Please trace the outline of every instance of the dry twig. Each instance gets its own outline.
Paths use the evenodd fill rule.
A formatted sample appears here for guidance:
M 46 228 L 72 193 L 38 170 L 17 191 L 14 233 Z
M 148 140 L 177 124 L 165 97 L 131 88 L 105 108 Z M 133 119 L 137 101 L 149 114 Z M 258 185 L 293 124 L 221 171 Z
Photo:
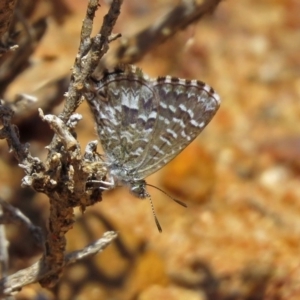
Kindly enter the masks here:
M 0 207 L 2 211 L 2 215 L 0 217 L 0 224 L 16 224 L 20 226 L 20 227 L 27 228 L 28 230 L 34 238 L 37 245 L 41 248 L 43 247 L 44 239 L 42 232 L 40 228 L 33 225 L 29 218 L 28 218 L 18 209 L 14 207 L 7 202 L 0 198 Z
M 15 48 L 14 45 L 10 45 L 9 41 L 9 37 L 7 33 L 13 16 L 14 10 L 17 0 L 3 0 L 5 1 L 0 1 L 0 56 L 4 53 L 10 50 Z
M 101 190 L 97 187 L 93 189 L 86 189 L 86 183 L 89 179 L 101 179 L 105 177 L 106 171 L 100 158 L 96 153 L 96 142 L 91 142 L 87 148 L 87 153 L 82 155 L 79 143 L 75 137 L 74 129 L 81 118 L 79 114 L 72 115 L 83 98 L 85 83 L 94 70 L 100 59 L 108 49 L 108 43 L 117 37 L 111 35 L 112 30 L 120 11 L 122 0 L 114 0 L 105 18 L 99 34 L 94 38 L 90 37 L 94 15 L 98 5 L 98 0 L 90 0 L 85 20 L 83 24 L 80 47 L 74 65 L 71 80 L 64 109 L 60 117 L 49 115 L 44 116 L 40 109 L 40 115 L 43 120 L 48 123 L 55 133 L 52 143 L 47 148 L 49 153 L 45 163 L 30 154 L 28 144 L 24 145 L 20 143 L 17 127 L 10 122 L 14 112 L 5 105 L 0 104 L 0 119 L 4 125 L 0 132 L 0 138 L 7 140 L 10 149 L 27 175 L 23 178 L 22 185 L 31 187 L 36 191 L 45 193 L 49 197 L 50 205 L 49 230 L 45 243 L 45 251 L 43 257 L 39 262 L 25 270 L 20 271 L 11 277 L 2 279 L 0 289 L 4 295 L 29 283 L 38 281 L 45 287 L 53 286 L 58 280 L 63 268 L 67 264 L 83 257 L 81 253 L 88 255 L 94 253 L 96 247 L 88 247 L 79 252 L 79 255 L 65 257 L 66 240 L 65 235 L 72 227 L 74 221 L 73 208 L 79 206 L 84 210 L 86 206 L 93 204 L 101 198 Z M 109 241 L 115 238 L 115 234 L 110 233 Z
M 8 274 L 8 260 L 9 262 L 8 255 L 8 247 L 9 243 L 6 238 L 5 229 L 4 225 L 1 222 L 1 220 L 4 216 L 4 212 L 2 207 L 0 204 L 0 278 L 5 278 Z
M 134 63 L 140 60 L 145 54 L 158 45 L 161 44 L 171 37 L 179 31 L 184 29 L 188 26 L 202 18 L 205 14 L 212 13 L 221 0 L 206 0 L 202 1 L 186 0 L 182 0 L 180 4 L 170 9 L 168 13 L 155 21 L 153 24 L 131 37 L 123 37 L 119 40 L 118 45 L 114 45 L 104 59 L 103 59 L 95 72 L 97 77 L 102 73 L 103 66 L 113 66 L 121 62 L 126 63 Z
M 41 260 L 27 268 L 19 271 L 12 275 L 0 280 L 0 297 L 4 295 L 9 295 L 14 292 L 18 291 L 24 286 L 42 279 L 48 274 L 48 269 L 45 269 L 42 261 Z M 103 237 L 79 251 L 75 251 L 64 256 L 65 265 L 68 265 L 89 256 L 94 255 L 104 250 L 117 236 L 116 232 L 111 231 L 104 233 Z M 58 269 L 54 271 L 58 273 L 62 271 Z M 55 265 L 54 269 L 58 267 Z
M 82 174 L 83 166 L 81 160 L 80 149 L 78 145 L 70 156 L 57 158 L 57 154 L 61 152 L 61 141 L 65 141 L 63 136 L 59 137 L 59 133 L 56 129 L 56 133 L 49 148 L 47 163 L 53 162 L 53 156 L 57 162 L 67 160 L 64 166 L 68 165 L 70 157 L 72 158 L 72 164 L 66 177 L 74 177 L 74 182 L 69 183 L 66 202 L 62 203 L 62 195 L 55 193 L 48 193 L 51 206 L 50 210 L 49 231 L 48 237 L 46 243 L 47 252 L 45 256 L 45 263 L 49 266 L 58 265 L 62 266 L 64 262 L 62 254 L 66 244 L 65 237 L 65 233 L 70 229 L 73 222 L 73 206 L 80 204 L 83 208 L 88 202 L 89 206 L 92 202 L 87 198 L 83 203 L 82 201 L 88 174 Z M 71 114 L 75 111 L 82 100 L 86 81 L 91 74 L 101 58 L 107 52 L 113 27 L 120 12 L 122 0 L 114 0 L 104 20 L 100 33 L 95 38 L 91 39 L 92 24 L 98 4 L 97 0 L 90 0 L 82 29 L 79 50 L 74 63 L 69 89 L 66 95 L 67 97 L 63 111 L 60 115 L 60 119 L 66 123 L 70 118 Z M 53 274 L 46 278 L 41 282 L 43 286 L 50 286 L 57 281 L 57 274 Z M 75 187 L 77 194 L 69 195 L 69 191 L 74 191 Z M 60 178 L 62 183 L 65 182 L 64 178 Z M 103 172 L 102 176 L 106 175 L 104 169 Z M 66 150 L 69 146 L 65 144 Z

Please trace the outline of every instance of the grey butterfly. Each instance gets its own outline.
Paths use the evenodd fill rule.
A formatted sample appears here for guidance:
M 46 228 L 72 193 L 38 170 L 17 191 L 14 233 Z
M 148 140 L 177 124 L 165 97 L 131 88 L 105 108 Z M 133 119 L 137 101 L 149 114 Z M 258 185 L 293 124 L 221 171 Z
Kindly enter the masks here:
M 189 144 L 195 139 L 210 121 L 217 111 L 220 104 L 220 98 L 211 87 L 202 82 L 195 80 L 187 80 L 169 76 L 153 79 L 144 74 L 139 68 L 131 65 L 120 65 L 111 72 L 106 70 L 101 80 L 90 80 L 86 98 L 94 116 L 100 141 L 105 153 L 105 160 L 107 165 L 109 182 L 106 189 L 110 189 L 120 185 L 126 185 L 134 195 L 140 198 L 149 197 L 146 187 L 145 178 L 160 169 L 176 156 Z

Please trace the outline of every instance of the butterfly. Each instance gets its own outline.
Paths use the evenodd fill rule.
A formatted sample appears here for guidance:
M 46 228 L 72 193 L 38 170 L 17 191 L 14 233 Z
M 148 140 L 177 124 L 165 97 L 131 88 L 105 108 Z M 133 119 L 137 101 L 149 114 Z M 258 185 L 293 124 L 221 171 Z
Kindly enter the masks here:
M 98 136 L 105 154 L 105 161 L 108 172 L 109 181 L 105 189 L 111 189 L 120 185 L 128 186 L 131 192 L 136 196 L 143 199 L 151 196 L 147 191 L 145 178 L 160 169 L 175 157 L 199 135 L 216 113 L 220 105 L 220 97 L 211 87 L 201 81 L 182 79 L 170 76 L 151 78 L 142 72 L 142 70 L 132 65 L 123 64 L 111 71 L 106 70 L 100 80 L 90 80 L 88 84 L 88 90 L 86 98 L 95 120 Z

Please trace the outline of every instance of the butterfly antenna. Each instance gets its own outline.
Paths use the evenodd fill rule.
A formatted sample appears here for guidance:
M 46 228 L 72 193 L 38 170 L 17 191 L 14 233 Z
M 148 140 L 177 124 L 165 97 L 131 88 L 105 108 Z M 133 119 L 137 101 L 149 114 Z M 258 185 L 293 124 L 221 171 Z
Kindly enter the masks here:
M 152 211 L 155 221 L 157 227 L 160 233 L 162 232 L 162 229 L 160 224 L 158 220 L 155 212 L 154 207 L 151 196 L 149 196 L 150 203 Z
M 187 207 L 187 205 L 183 202 L 177 199 L 172 197 L 167 193 L 159 188 L 153 185 L 147 183 L 146 185 L 154 188 L 158 190 L 167 196 L 175 202 L 184 207 Z

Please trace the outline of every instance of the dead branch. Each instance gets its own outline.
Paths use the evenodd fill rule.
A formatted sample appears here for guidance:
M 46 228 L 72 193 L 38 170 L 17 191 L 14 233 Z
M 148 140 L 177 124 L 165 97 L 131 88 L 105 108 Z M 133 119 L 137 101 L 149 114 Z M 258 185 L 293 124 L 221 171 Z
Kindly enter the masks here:
M 18 125 L 23 122 L 35 116 L 39 107 L 44 111 L 50 111 L 64 99 L 62 96 L 67 89 L 70 81 L 69 77 L 61 77 L 48 82 L 42 85 L 34 91 L 29 95 L 24 93 L 17 94 L 13 100 L 10 104 L 10 108 L 14 111 L 14 121 L 16 125 Z
M 79 50 L 75 60 L 71 81 L 67 94 L 65 106 L 60 116 L 46 115 L 40 109 L 40 115 L 43 120 L 48 123 L 55 133 L 52 143 L 47 148 L 49 152 L 45 163 L 41 162 L 37 157 L 32 157 L 29 151 L 29 145 L 20 144 L 17 127 L 10 122 L 14 112 L 10 108 L 4 105 L 0 105 L 0 119 L 4 125 L 0 132 L 0 138 L 7 140 L 10 149 L 14 154 L 20 165 L 24 170 L 26 175 L 22 181 L 22 186 L 30 186 L 36 191 L 45 193 L 49 197 L 50 205 L 49 229 L 45 242 L 45 251 L 41 260 L 35 265 L 14 275 L 15 276 L 22 275 L 27 276 L 28 281 L 23 281 L 23 285 L 38 280 L 45 287 L 51 287 L 56 283 L 67 261 L 65 255 L 66 240 L 65 235 L 72 227 L 74 220 L 73 207 L 80 206 L 84 212 L 86 206 L 93 204 L 101 199 L 101 190 L 99 186 L 87 188 L 86 182 L 93 179 L 100 181 L 105 179 L 106 170 L 100 157 L 96 153 L 96 143 L 90 143 L 87 148 L 87 153 L 82 154 L 80 146 L 75 136 L 75 127 L 82 117 L 77 114 L 72 115 L 82 100 L 85 86 L 87 79 L 93 72 L 100 59 L 108 49 L 109 42 L 117 38 L 111 35 L 113 27 L 120 12 L 121 0 L 114 0 L 105 18 L 99 34 L 94 38 L 90 37 L 95 12 L 98 7 L 98 0 L 90 0 L 85 20 L 82 29 Z M 21 287 L 20 280 L 15 279 L 20 283 L 12 284 L 13 290 Z M 8 279 L 3 281 L 2 288 L 9 288 Z M 93 251 L 93 247 L 86 249 L 87 253 Z M 83 255 L 77 255 L 78 260 Z M 74 256 L 71 261 L 77 260 Z
M 104 67 L 113 66 L 121 62 L 126 63 L 133 63 L 139 61 L 145 54 L 158 45 L 170 38 L 179 31 L 184 29 L 188 26 L 202 18 L 205 14 L 212 13 L 221 0 L 208 0 L 200 1 L 188 0 L 186 1 L 181 1 L 181 3 L 173 8 L 164 16 L 160 18 L 148 27 L 131 37 L 123 37 L 118 41 L 118 45 L 114 45 L 104 59 L 103 59 L 95 72 L 97 78 L 99 73 L 100 74 Z
M 8 264 L 9 258 L 8 249 L 9 243 L 7 239 L 6 240 L 5 227 L 0 221 L 0 278 L 6 278 L 4 277 L 8 276 L 8 270 L 9 266 Z M 0 204 L 0 220 L 3 218 L 4 214 L 4 212 L 2 207 Z
M 99 179 L 104 178 L 106 172 L 101 165 L 102 163 L 97 155 L 90 153 L 97 149 L 94 142 L 89 145 L 88 149 L 88 153 L 81 155 L 80 147 L 77 141 L 73 136 L 71 132 L 81 118 L 79 114 L 72 115 L 68 123 L 64 124 L 58 117 L 50 115 L 44 116 L 41 111 L 40 113 L 44 121 L 48 122 L 56 133 L 60 144 L 60 152 L 52 152 L 51 160 L 44 164 L 37 158 L 32 157 L 28 149 L 29 145 L 20 144 L 17 127 L 11 124 L 12 110 L 0 104 L 0 117 L 4 126 L 0 131 L 0 138 L 6 138 L 11 150 L 19 161 L 26 174 L 22 182 L 23 186 L 30 186 L 36 190 L 44 193 L 49 196 L 50 204 L 49 231 L 45 243 L 45 251 L 43 259 L 41 260 L 44 272 L 44 276 L 40 282 L 45 286 L 52 286 L 57 280 L 60 275 L 55 272 L 61 272 L 65 262 L 64 252 L 66 244 L 65 235 L 67 231 L 71 229 L 74 221 L 73 208 L 79 205 L 83 209 L 99 200 L 101 192 L 97 186 L 94 191 L 86 190 L 86 183 L 89 177 Z M 26 219 L 20 217 L 16 211 L 13 212 L 10 207 L 3 203 L 3 209 L 6 213 L 6 221 L 9 214 L 30 227 Z
M 62 125 L 58 123 L 57 127 L 52 128 L 57 131 L 49 148 L 49 152 L 47 160 L 47 164 L 59 162 L 55 169 L 62 168 L 61 162 L 65 161 L 64 166 L 69 165 L 67 177 L 69 178 L 68 183 L 68 188 L 64 197 L 67 201 L 62 201 L 62 194 L 58 195 L 57 192 L 49 193 L 50 205 L 49 233 L 46 242 L 46 247 L 47 251 L 44 256 L 46 264 L 50 270 L 52 265 L 58 265 L 60 270 L 64 264 L 63 253 L 66 245 L 65 234 L 71 228 L 73 221 L 73 207 L 79 204 L 83 209 L 87 202 L 90 206 L 93 202 L 87 197 L 82 197 L 85 190 L 85 184 L 88 178 L 89 174 L 83 174 L 82 171 L 87 170 L 83 165 L 81 158 L 80 148 L 77 142 L 74 148 L 68 150 L 72 153 L 67 153 L 59 157 L 62 151 L 61 146 L 61 142 L 66 143 L 57 130 Z M 64 122 L 68 121 L 83 99 L 83 95 L 87 79 L 92 73 L 102 56 L 107 52 L 113 27 L 120 12 L 122 0 L 114 0 L 108 12 L 104 18 L 103 24 L 99 34 L 93 39 L 90 36 L 92 29 L 92 24 L 96 9 L 98 8 L 98 1 L 94 0 L 90 0 L 85 19 L 82 26 L 79 50 L 75 60 L 69 88 L 66 95 L 67 97 L 63 111 L 60 115 L 60 119 Z M 50 274 L 40 282 L 43 286 L 52 286 L 58 279 L 58 275 L 54 272 L 50 272 Z M 56 180 L 55 184 L 63 184 L 67 181 L 60 177 L 61 182 Z M 68 145 L 64 144 L 64 149 L 68 149 Z M 105 177 L 105 172 L 102 166 L 103 173 L 102 176 Z M 76 186 L 76 195 L 73 193 Z M 83 198 L 84 202 L 80 202 Z
M 92 29 L 92 24 L 95 13 L 98 7 L 98 0 L 90 0 L 84 22 L 82 28 L 79 50 L 74 63 L 69 90 L 66 95 L 67 96 L 66 103 L 60 117 L 63 121 L 67 121 L 72 113 L 76 110 L 78 106 L 83 100 L 83 93 L 87 79 L 93 72 L 100 60 L 107 51 L 109 43 L 111 40 L 111 34 L 116 21 L 120 13 L 120 8 L 123 0 L 113 0 L 107 14 L 105 15 L 103 23 L 99 33 L 93 39 L 90 37 Z
M 15 52 L 8 52 L 0 57 L 0 63 L 1 67 L 0 78 L 1 85 L 0 86 L 0 93 L 3 94 L 8 85 L 15 79 L 18 74 L 19 74 L 29 66 L 29 59 L 32 54 L 38 45 L 38 41 L 42 38 L 45 33 L 47 28 L 47 24 L 45 19 L 41 19 L 36 21 L 32 24 L 28 24 L 26 20 L 23 19 L 19 12 L 18 16 L 21 20 L 19 22 L 22 27 L 23 34 L 16 35 L 10 38 L 10 44 L 17 44 L 17 48 L 14 47 Z M 16 21 L 13 23 L 17 23 Z
M 5 0 L 0 2 L 0 52 L 0 56 L 4 53 L 10 49 L 11 49 L 12 45 L 9 45 L 9 40 L 8 29 L 12 20 L 13 16 L 14 10 L 17 0 Z
M 14 274 L 0 280 L 0 297 L 10 295 L 14 292 L 18 291 L 24 286 L 41 280 L 47 276 L 49 271 L 44 265 L 43 261 L 39 259 L 39 261 L 27 268 L 19 271 Z M 104 233 L 103 237 L 81 250 L 70 253 L 64 256 L 65 265 L 69 265 L 78 261 L 82 259 L 96 254 L 103 251 L 117 236 L 116 232 L 111 231 Z M 58 269 L 54 269 L 58 267 L 53 265 L 54 271 L 59 274 L 62 271 Z
M 70 12 L 65 4 L 61 1 L 48 1 L 45 7 L 45 1 L 30 0 L 24 1 L 8 0 L 0 1 L 0 22 L 1 26 L 0 35 L 0 63 L 1 67 L 0 74 L 0 93 L 2 96 L 9 85 L 20 73 L 31 65 L 30 57 L 38 45 L 40 40 L 44 35 L 46 31 L 48 22 L 47 21 L 48 16 L 50 15 L 55 18 L 57 22 L 62 22 L 65 16 Z
M 0 217 L 0 224 L 16 224 L 20 226 L 28 229 L 28 230 L 34 238 L 35 241 L 37 245 L 41 248 L 43 247 L 44 239 L 42 232 L 40 228 L 33 225 L 29 218 L 28 218 L 18 209 L 14 207 L 7 202 L 0 198 L 0 207 L 2 210 L 2 214 Z

